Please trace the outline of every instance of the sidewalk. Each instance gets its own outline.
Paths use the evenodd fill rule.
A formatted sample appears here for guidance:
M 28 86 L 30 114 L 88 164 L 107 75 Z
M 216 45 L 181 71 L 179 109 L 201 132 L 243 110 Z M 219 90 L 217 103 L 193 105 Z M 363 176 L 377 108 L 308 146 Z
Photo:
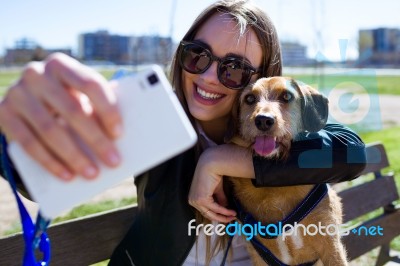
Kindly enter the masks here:
M 1 176 L 0 179 L 0 236 L 4 234 L 8 230 L 9 230 L 19 223 L 19 216 L 18 209 L 15 198 L 9 185 Z M 38 208 L 37 204 L 26 199 L 22 197 L 23 202 L 31 216 L 35 217 L 37 212 Z
M 9 185 L 1 176 L 0 178 L 0 237 L 6 232 L 15 226 L 20 224 L 18 209 L 15 198 Z M 107 190 L 91 199 L 88 203 L 94 203 L 107 200 L 116 200 L 124 198 L 132 197 L 136 197 L 136 189 L 133 183 L 133 178 L 128 178 L 116 186 Z M 22 197 L 21 197 L 31 217 L 35 217 L 37 213 L 38 208 L 37 204 Z

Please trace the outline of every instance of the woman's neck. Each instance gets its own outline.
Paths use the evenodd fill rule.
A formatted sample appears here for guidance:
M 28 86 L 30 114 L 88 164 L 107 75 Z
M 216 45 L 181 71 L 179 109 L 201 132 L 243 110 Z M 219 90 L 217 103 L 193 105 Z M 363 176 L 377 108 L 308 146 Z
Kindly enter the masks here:
M 214 141 L 214 142 L 218 144 L 222 144 L 224 142 L 224 138 L 227 128 L 228 119 L 224 118 L 219 118 L 221 119 L 210 121 L 198 121 L 207 137 Z

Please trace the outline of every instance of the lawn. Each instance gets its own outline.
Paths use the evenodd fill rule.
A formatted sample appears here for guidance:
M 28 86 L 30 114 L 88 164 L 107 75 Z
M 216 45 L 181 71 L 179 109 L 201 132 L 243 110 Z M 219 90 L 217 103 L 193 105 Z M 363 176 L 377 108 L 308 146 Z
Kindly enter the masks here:
M 11 85 L 12 83 L 16 81 L 20 72 L 16 71 L 9 71 L 7 72 L 0 72 L 0 96 L 3 95 L 3 94 L 7 87 Z
M 0 96 L 3 95 L 6 89 L 17 80 L 21 72 L 19 71 L 0 71 Z M 105 70 L 100 73 L 108 79 L 111 77 L 114 72 L 114 71 L 109 70 Z
M 293 75 L 294 78 L 302 81 L 315 87 L 329 89 L 335 88 L 345 84 L 351 84 L 347 86 L 360 86 L 364 88 L 368 93 L 377 94 L 383 94 L 400 95 L 400 76 L 385 76 L 363 75 L 327 75 L 320 77 L 313 75 Z
M 397 185 L 400 192 L 400 147 L 399 143 L 400 137 L 400 127 L 392 127 L 394 128 L 385 129 L 380 131 L 376 131 L 364 133 L 360 133 L 361 137 L 365 143 L 369 143 L 379 141 L 383 143 L 386 149 L 388 156 L 390 164 L 388 171 L 394 171 L 396 174 L 396 179 Z

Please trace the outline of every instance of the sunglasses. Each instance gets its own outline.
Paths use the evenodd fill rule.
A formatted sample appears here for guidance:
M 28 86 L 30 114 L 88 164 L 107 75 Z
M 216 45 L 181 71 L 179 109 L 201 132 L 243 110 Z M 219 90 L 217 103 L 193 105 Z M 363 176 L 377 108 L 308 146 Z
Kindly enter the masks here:
M 248 85 L 253 75 L 260 72 L 248 63 L 247 63 L 243 57 L 237 56 L 229 56 L 222 58 L 214 56 L 210 50 L 198 43 L 186 41 L 181 41 L 180 45 L 181 50 L 179 60 L 181 67 L 186 71 L 193 74 L 199 74 L 203 73 L 211 66 L 214 61 L 218 61 L 217 75 L 220 82 L 228 88 L 236 90 L 242 89 Z

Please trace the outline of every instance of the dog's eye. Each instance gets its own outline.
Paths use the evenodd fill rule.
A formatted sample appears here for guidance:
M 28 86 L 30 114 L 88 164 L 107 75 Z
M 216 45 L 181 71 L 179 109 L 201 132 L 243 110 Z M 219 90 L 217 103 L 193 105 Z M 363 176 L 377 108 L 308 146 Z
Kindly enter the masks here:
M 246 95 L 244 99 L 246 104 L 251 105 L 255 103 L 256 102 L 256 98 L 255 95 L 251 94 L 247 94 L 249 95 Z
M 282 101 L 286 102 L 287 103 L 291 101 L 292 101 L 293 97 L 293 95 L 289 92 L 286 92 L 282 93 L 281 97 L 280 97 Z

